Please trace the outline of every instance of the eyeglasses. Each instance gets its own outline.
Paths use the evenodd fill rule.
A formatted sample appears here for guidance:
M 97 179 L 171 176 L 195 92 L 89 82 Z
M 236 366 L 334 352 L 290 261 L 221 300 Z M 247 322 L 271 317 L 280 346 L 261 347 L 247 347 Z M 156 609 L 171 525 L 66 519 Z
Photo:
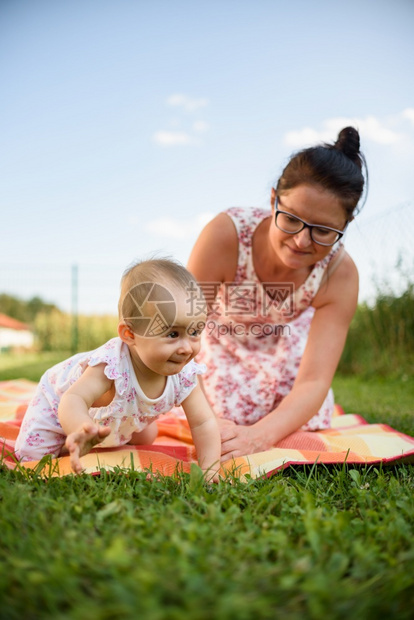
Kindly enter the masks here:
M 296 234 L 300 232 L 305 228 L 309 228 L 311 240 L 322 246 L 332 246 L 342 237 L 346 230 L 348 223 L 347 223 L 342 231 L 329 227 L 310 224 L 298 217 L 282 210 L 278 209 L 278 205 L 280 202 L 276 196 L 275 213 L 275 223 L 278 228 L 284 232 L 290 234 Z

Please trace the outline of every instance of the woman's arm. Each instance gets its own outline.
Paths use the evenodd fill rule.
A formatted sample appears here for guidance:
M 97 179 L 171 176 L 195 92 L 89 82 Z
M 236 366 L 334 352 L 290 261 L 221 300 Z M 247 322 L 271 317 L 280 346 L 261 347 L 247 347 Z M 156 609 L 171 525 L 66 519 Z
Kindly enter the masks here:
M 337 269 L 319 291 L 314 301 L 315 311 L 306 346 L 295 382 L 291 391 L 283 400 L 278 407 L 252 426 L 229 426 L 222 428 L 222 460 L 268 449 L 288 435 L 297 430 L 318 412 L 328 392 L 344 346 L 349 326 L 356 308 L 358 293 L 358 276 L 356 268 L 350 257 L 346 256 Z
M 194 246 L 187 265 L 188 269 L 199 282 L 205 294 L 207 303 L 211 307 L 214 301 L 211 294 L 212 288 L 207 284 L 229 282 L 234 281 L 237 268 L 238 256 L 238 241 L 237 232 L 233 222 L 227 214 L 221 212 L 205 226 Z
M 196 450 L 198 461 L 203 471 L 216 480 L 220 466 L 221 444 L 219 427 L 215 416 L 199 384 L 198 384 L 189 395 L 182 403 L 183 408 L 187 418 Z

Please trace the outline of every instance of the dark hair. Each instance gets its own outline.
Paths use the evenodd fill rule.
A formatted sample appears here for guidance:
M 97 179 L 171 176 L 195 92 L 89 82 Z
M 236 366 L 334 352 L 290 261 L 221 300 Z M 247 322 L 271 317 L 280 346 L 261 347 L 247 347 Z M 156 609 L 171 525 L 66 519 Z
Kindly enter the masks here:
M 340 131 L 336 142 L 332 145 L 326 144 L 304 149 L 294 154 L 284 169 L 276 187 L 276 192 L 281 193 L 303 184 L 317 185 L 333 193 L 340 199 L 349 219 L 363 207 L 356 209 L 364 190 L 364 186 L 368 184 L 368 172 L 365 159 L 360 150 L 360 140 L 358 131 L 353 127 L 346 127 Z

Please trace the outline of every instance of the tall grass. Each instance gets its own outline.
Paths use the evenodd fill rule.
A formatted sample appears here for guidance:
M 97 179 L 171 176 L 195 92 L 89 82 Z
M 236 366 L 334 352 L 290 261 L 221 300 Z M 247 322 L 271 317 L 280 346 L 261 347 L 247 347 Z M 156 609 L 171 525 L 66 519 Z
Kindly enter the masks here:
M 74 345 L 75 343 L 77 351 L 87 351 L 98 347 L 117 335 L 117 326 L 118 322 L 117 317 L 109 315 L 95 316 L 80 315 L 76 320 L 76 342 L 74 343 L 74 318 L 69 314 L 56 309 L 49 312 L 41 312 L 37 315 L 34 323 L 34 327 L 38 348 L 42 351 L 71 351 L 75 354 Z
M 414 285 L 413 281 L 408 281 L 406 289 L 400 296 L 391 291 L 379 292 L 373 306 L 363 304 L 359 306 L 349 331 L 345 348 L 339 366 L 339 372 L 343 374 L 357 374 L 362 377 L 381 376 L 410 377 L 414 376 Z

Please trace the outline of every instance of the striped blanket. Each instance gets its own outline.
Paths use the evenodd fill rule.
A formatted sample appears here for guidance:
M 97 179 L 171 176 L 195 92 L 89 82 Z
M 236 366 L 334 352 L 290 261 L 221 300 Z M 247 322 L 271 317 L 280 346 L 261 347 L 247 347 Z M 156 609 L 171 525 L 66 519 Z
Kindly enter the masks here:
M 405 435 L 384 424 L 368 424 L 360 415 L 346 414 L 336 405 L 331 429 L 313 432 L 298 431 L 285 438 L 272 449 L 228 461 L 223 464 L 223 473 L 229 471 L 241 477 L 248 475 L 252 478 L 271 475 L 277 471 L 291 465 L 320 463 L 329 464 L 372 464 L 414 461 L 414 438 Z M 108 470 L 133 467 L 137 470 L 149 470 L 172 476 L 177 470 L 189 472 L 192 464 L 196 462 L 195 452 L 186 418 L 177 411 L 163 416 L 157 422 L 159 432 L 154 444 L 147 446 L 124 446 L 117 448 L 95 449 L 81 459 L 86 473 L 97 474 L 103 469 Z M 18 464 L 13 456 L 14 443 L 28 402 L 33 394 L 36 384 L 27 380 L 0 381 L 0 446 L 3 464 L 14 469 Z M 69 457 L 60 457 L 45 465 L 43 471 L 46 475 L 63 476 L 71 473 Z M 24 468 L 39 468 L 39 462 L 24 463 Z

